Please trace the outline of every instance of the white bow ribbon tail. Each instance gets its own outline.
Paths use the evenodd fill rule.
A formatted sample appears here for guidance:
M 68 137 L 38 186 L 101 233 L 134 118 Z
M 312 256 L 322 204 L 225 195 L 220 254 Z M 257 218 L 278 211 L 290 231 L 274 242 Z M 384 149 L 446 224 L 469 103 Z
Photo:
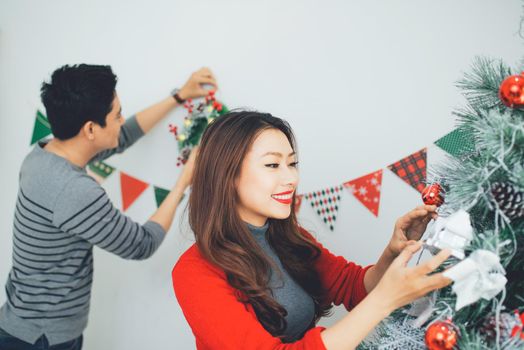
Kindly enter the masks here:
M 457 297 L 455 308 L 457 311 L 463 307 L 471 304 L 477 301 L 481 298 L 489 300 L 496 296 L 504 287 L 507 281 L 504 268 L 500 263 L 500 259 L 495 253 L 485 250 L 476 250 L 465 259 L 443 273 L 444 276 L 454 280 L 452 290 L 456 293 Z

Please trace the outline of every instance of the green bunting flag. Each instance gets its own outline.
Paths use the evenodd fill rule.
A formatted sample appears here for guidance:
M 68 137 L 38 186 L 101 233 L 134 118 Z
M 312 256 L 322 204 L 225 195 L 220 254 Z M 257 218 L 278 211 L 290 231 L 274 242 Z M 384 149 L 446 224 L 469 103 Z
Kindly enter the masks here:
M 49 122 L 45 115 L 41 112 L 37 110 L 33 132 L 31 141 L 30 145 L 32 145 L 36 143 L 36 142 L 49 135 L 52 134 Z
M 104 179 L 111 175 L 114 172 L 115 168 L 101 161 L 95 161 L 88 164 L 89 170 L 90 170 L 97 175 L 102 177 Z
M 154 186 L 154 190 L 157 207 L 159 207 L 161 204 L 165 199 L 169 193 L 171 191 L 158 187 Z
M 165 199 L 170 192 L 170 190 L 169 190 L 154 186 L 155 199 L 156 201 L 157 207 L 159 207 Z M 181 196 L 180 202 L 184 199 L 185 195 L 185 193 Z
M 435 142 L 437 146 L 445 151 L 455 157 L 459 157 L 473 153 L 475 150 L 475 141 L 471 133 L 461 128 L 457 128 Z

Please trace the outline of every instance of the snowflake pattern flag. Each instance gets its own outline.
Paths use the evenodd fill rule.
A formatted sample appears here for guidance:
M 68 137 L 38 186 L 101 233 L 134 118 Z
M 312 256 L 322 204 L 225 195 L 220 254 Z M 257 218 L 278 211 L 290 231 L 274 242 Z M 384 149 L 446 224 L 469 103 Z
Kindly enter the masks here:
M 341 193 L 344 186 L 338 186 L 332 187 L 326 189 L 313 192 L 304 195 L 304 198 L 309 201 L 311 205 L 316 212 L 322 219 L 324 223 L 328 226 L 331 231 L 333 231 L 337 213 L 338 211 L 338 204 L 341 199 Z
M 145 191 L 149 184 L 142 181 L 138 179 L 128 175 L 120 171 L 121 190 L 122 198 L 123 211 L 126 211 L 135 200 Z
M 427 149 L 425 148 L 408 156 L 388 166 L 389 169 L 416 190 L 422 193 L 426 185 L 426 159 Z
M 374 172 L 344 183 L 344 186 L 367 208 L 376 216 L 378 217 L 381 191 L 382 175 L 382 169 Z

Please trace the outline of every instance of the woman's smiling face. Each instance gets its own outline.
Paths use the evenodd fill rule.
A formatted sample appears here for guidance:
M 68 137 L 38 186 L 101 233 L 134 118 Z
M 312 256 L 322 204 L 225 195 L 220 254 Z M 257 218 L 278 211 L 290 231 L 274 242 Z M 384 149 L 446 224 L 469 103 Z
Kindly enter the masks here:
M 277 129 L 265 129 L 255 139 L 241 166 L 240 174 L 236 182 L 236 188 L 239 201 L 238 212 L 242 220 L 255 226 L 263 226 L 268 218 L 285 219 L 290 215 L 293 195 L 298 183 L 298 175 L 296 154 L 284 133 Z

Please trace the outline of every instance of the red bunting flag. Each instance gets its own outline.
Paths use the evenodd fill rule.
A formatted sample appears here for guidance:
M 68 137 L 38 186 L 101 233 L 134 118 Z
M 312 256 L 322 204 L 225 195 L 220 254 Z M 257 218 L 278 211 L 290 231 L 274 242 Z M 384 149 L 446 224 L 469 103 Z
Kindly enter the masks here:
M 344 186 L 349 189 L 352 194 L 367 208 L 376 216 L 378 217 L 381 191 L 382 173 L 382 169 L 344 183 Z
M 422 193 L 426 185 L 426 159 L 427 149 L 425 148 L 388 166 L 388 168 L 413 188 Z
M 147 188 L 149 184 L 128 175 L 122 172 L 120 172 L 121 189 L 122 197 L 123 211 L 126 211 L 129 207 Z

